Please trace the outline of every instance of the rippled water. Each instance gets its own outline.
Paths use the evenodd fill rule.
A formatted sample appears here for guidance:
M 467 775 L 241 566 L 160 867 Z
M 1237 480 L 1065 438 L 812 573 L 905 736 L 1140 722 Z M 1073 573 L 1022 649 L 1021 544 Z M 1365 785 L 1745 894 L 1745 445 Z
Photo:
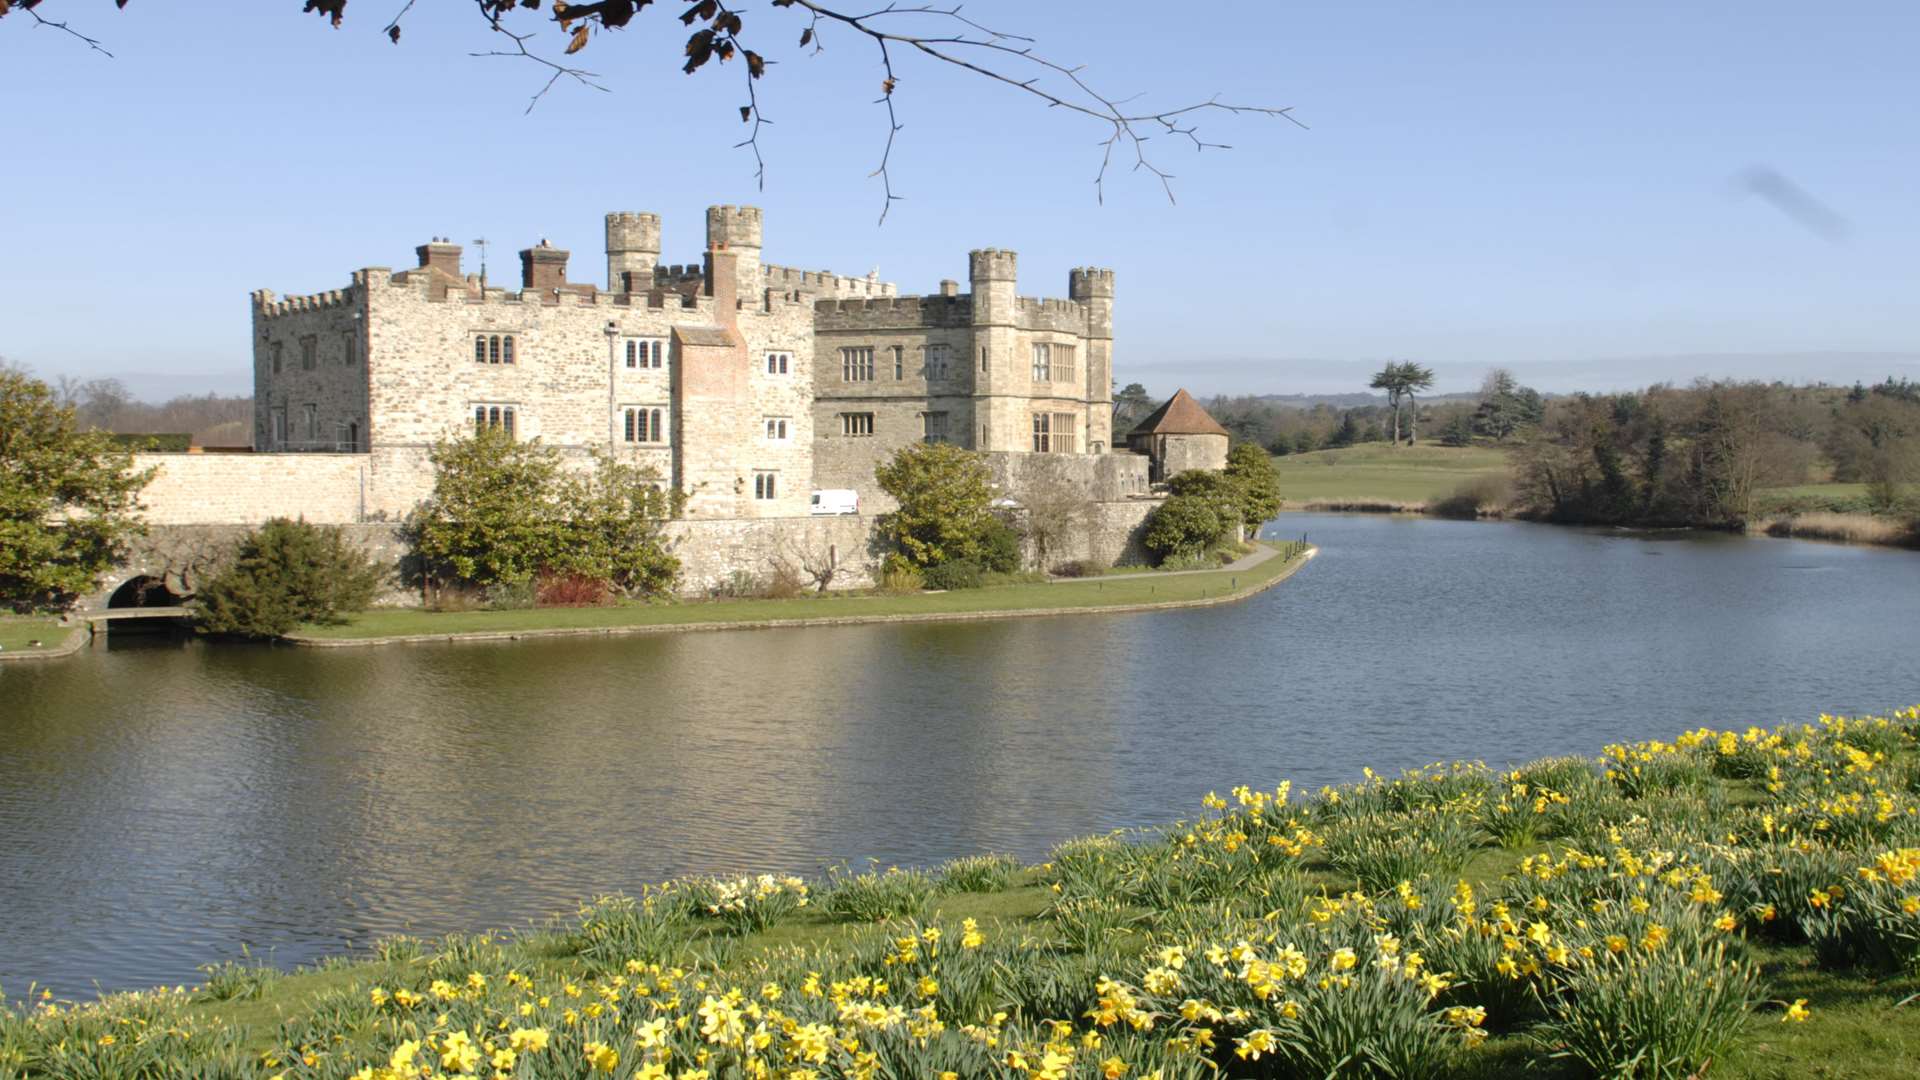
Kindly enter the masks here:
M 1035 858 L 1065 837 L 1190 814 L 1207 790 L 1290 778 L 1307 787 L 1355 778 L 1359 770 L 1467 756 L 1503 763 L 1710 724 L 1759 723 L 1920 703 L 1913 620 L 1920 607 L 1920 556 L 1904 552 L 1702 534 L 1651 534 L 1415 519 L 1288 515 L 1276 530 L 1320 544 L 1323 554 L 1287 584 L 1236 606 L 1132 615 L 316 651 L 128 637 L 66 662 L 0 668 L 0 983 L 11 996 L 36 980 L 62 994 L 193 980 L 195 967 L 246 947 L 288 965 L 391 934 L 525 924 L 593 895 L 684 873 L 753 868 L 814 872 L 837 860 L 922 864 L 989 849 Z

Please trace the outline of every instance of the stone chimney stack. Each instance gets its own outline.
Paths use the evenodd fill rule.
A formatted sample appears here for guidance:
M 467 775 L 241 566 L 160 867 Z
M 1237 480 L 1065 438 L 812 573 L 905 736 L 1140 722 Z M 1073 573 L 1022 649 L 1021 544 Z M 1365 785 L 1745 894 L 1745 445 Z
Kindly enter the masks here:
M 543 238 L 535 247 L 523 250 L 519 253 L 522 265 L 522 288 L 546 292 L 566 285 L 566 265 L 570 252 L 554 248 Z
M 416 247 L 420 268 L 440 270 L 456 280 L 461 277 L 461 266 L 462 246 L 448 242 L 445 238 L 435 237 L 429 243 Z
M 712 276 L 712 254 L 725 252 L 731 255 L 734 269 L 735 295 L 742 301 L 760 302 L 766 291 L 761 263 L 763 219 L 761 208 L 726 205 L 710 207 L 707 212 L 707 239 L 709 275 Z

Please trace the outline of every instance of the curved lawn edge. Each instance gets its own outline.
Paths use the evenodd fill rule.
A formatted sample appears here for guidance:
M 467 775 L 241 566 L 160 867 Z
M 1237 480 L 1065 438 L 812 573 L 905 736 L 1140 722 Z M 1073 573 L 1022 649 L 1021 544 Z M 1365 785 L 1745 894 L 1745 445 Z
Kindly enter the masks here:
M 1124 613 L 1212 606 L 1236 602 L 1278 585 L 1307 565 L 1320 551 L 1313 545 L 1295 557 L 1282 559 L 1280 549 L 1263 544 L 1266 553 L 1248 567 L 1208 572 L 1231 579 L 1259 571 L 1278 558 L 1282 564 L 1278 570 L 1248 584 L 1214 595 L 1173 600 L 1086 605 L 1037 606 L 879 614 L 827 615 L 786 618 L 720 620 L 716 619 L 600 626 L 544 627 L 342 637 L 321 636 L 297 632 L 280 639 L 302 647 L 331 648 L 434 642 L 492 642 L 575 636 L 606 636 L 895 623 L 960 622 L 1032 617 Z M 1044 588 L 1086 588 L 1083 581 L 1053 583 Z M 778 603 L 806 603 L 811 601 L 774 601 Z
M 90 626 L 83 623 L 68 628 L 64 639 L 59 644 L 46 648 L 26 650 L 12 650 L 0 651 L 0 664 L 55 659 L 70 656 L 84 648 L 90 640 L 92 631 Z

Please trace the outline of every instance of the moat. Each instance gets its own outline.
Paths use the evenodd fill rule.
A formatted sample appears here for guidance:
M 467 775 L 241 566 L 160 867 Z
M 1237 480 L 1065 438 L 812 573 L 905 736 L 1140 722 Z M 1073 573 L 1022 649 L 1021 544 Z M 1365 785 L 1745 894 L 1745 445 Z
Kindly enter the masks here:
M 1229 607 L 1110 616 L 344 650 L 209 645 L 188 639 L 129 634 L 67 661 L 0 669 L 0 990 L 17 997 L 34 981 L 64 996 L 196 979 L 195 965 L 251 952 L 289 966 L 391 934 L 524 925 L 594 895 L 685 873 L 758 868 L 816 873 L 835 861 L 921 864 L 992 849 L 1034 859 L 1066 837 L 1190 815 L 1208 791 L 1291 778 L 1305 788 L 1441 758 L 1480 757 L 1495 765 L 1709 725 L 1761 724 L 1920 702 L 1910 620 L 1920 593 L 1920 558 L 1908 552 L 1696 533 L 1641 533 L 1399 518 L 1286 515 L 1271 532 L 1317 543 L 1323 556 L 1283 586 Z

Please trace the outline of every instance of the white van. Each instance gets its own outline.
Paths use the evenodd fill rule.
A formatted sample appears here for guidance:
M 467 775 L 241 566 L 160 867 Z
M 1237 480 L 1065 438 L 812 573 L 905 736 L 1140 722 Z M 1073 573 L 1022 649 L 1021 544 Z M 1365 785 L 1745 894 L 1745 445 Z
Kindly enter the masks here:
M 810 515 L 857 515 L 859 511 L 859 499 L 858 492 L 852 489 L 824 489 L 813 491 L 811 496 Z

